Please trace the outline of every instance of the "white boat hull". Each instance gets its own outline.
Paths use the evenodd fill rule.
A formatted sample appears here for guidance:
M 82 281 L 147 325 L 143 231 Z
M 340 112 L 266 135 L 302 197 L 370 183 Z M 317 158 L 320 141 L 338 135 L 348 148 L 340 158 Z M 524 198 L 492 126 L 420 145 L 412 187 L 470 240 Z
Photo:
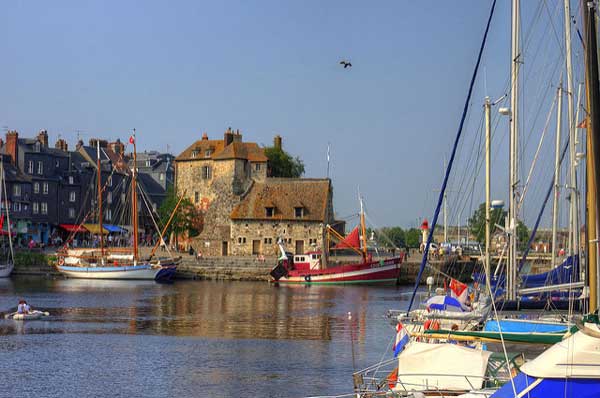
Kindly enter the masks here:
M 5 278 L 9 277 L 14 267 L 15 266 L 11 263 L 9 264 L 4 264 L 0 265 L 0 278 Z
M 17 320 L 36 320 L 48 315 L 49 314 L 41 311 L 34 310 L 35 311 L 25 314 L 14 313 L 7 316 L 6 317 L 10 319 Z
M 155 267 L 145 264 L 140 265 L 130 266 L 98 267 L 64 266 L 57 266 L 58 271 L 70 278 L 87 279 L 106 279 L 129 280 L 155 280 L 159 272 L 167 267 Z

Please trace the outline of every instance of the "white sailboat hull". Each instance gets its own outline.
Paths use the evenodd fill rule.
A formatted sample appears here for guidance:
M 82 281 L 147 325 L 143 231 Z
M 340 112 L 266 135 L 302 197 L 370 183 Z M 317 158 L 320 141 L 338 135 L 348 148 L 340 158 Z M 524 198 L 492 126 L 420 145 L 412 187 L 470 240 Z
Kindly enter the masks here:
M 7 264 L 4 264 L 0 265 L 0 278 L 5 278 L 9 277 L 14 267 L 15 266 L 11 263 Z
M 129 280 L 153 280 L 157 279 L 158 274 L 165 269 L 170 269 L 170 267 L 154 267 L 147 264 L 142 264 L 142 265 L 103 267 L 62 266 L 57 266 L 58 271 L 70 278 L 87 279 L 106 279 Z M 175 268 L 173 265 L 173 273 Z

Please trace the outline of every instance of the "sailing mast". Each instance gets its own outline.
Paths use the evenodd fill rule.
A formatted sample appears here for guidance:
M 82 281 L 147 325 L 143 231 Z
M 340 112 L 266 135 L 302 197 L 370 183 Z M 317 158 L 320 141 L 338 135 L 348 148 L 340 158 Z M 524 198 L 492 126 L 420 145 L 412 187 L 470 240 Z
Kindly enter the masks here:
M 560 154 L 561 128 L 562 106 L 562 81 L 557 90 L 557 122 L 556 131 L 555 154 L 554 186 L 554 194 L 552 220 L 552 244 L 551 263 L 551 267 L 554 267 L 556 263 L 557 247 L 557 235 L 558 213 L 558 206 L 560 187 Z
M 132 136 L 129 141 L 133 144 L 133 157 L 132 180 L 132 185 L 131 189 L 132 197 L 132 213 L 133 233 L 134 265 L 138 258 L 138 226 L 137 191 L 137 164 L 136 141 L 136 131 L 134 127 Z
M 100 139 L 97 139 L 96 144 L 97 142 L 97 180 L 98 202 L 99 203 L 98 210 L 98 224 L 100 236 L 100 241 L 101 255 L 104 259 L 104 246 L 103 225 L 102 227 L 103 219 L 102 192 L 101 170 L 100 151 Z
M 367 256 L 367 243 L 366 230 L 365 217 L 362 198 L 359 193 L 360 209 L 360 216 L 361 230 L 363 245 L 363 251 L 362 249 L 363 258 L 366 262 Z
M 512 34 L 511 57 L 512 61 L 511 68 L 511 108 L 510 131 L 510 154 L 509 158 L 510 168 L 509 201 L 509 261 L 507 269 L 507 300 L 516 300 L 517 280 L 517 266 L 516 262 L 517 252 L 517 239 L 516 235 L 517 223 L 517 208 L 516 191 L 518 179 L 518 166 L 517 162 L 518 146 L 518 113 L 519 109 L 518 96 L 519 88 L 518 84 L 520 64 L 520 42 L 519 38 L 520 32 L 520 0 L 512 0 Z
M 600 94 L 598 78 L 598 61 L 596 27 L 595 20 L 596 16 L 595 3 L 582 0 L 582 8 L 585 32 L 585 60 L 587 101 L 588 107 L 587 130 L 587 154 L 586 158 L 587 178 L 587 200 L 588 214 L 586 223 L 588 234 L 588 273 L 590 293 L 589 300 L 589 312 L 594 312 L 598 307 L 598 222 L 597 217 L 600 212 L 600 205 L 598 201 L 600 185 L 598 179 L 598 172 L 600 168 L 600 124 Z
M 491 111 L 491 107 L 490 98 L 486 96 L 484 105 L 485 111 L 485 125 L 486 139 L 485 143 L 486 159 L 486 179 L 485 192 L 486 202 L 485 225 L 485 262 L 484 266 L 487 286 L 490 286 L 488 279 L 491 271 L 490 256 L 490 225 L 491 221 L 490 210 L 491 205 L 490 182 L 490 178 L 491 172 L 490 168 L 491 164 L 490 159 L 491 123 L 491 119 L 490 115 Z

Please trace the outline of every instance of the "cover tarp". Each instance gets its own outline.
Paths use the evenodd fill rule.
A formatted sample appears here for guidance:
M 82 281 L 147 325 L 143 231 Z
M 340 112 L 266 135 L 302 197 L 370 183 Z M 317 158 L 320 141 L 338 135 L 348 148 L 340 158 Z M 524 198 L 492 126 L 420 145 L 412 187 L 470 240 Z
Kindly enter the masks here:
M 489 320 L 485 323 L 484 330 L 498 332 L 501 327 L 502 332 L 514 332 L 521 333 L 526 332 L 549 333 L 555 333 L 560 332 L 565 333 L 570 327 L 565 323 L 555 323 L 535 321 L 517 320 L 506 319 L 498 321 L 499 320 Z
M 335 245 L 334 249 L 354 248 L 359 249 L 360 247 L 360 242 L 359 231 L 358 227 L 355 227 L 342 241 Z
M 394 391 L 414 390 L 419 391 L 440 389 L 445 390 L 457 391 L 477 389 L 482 387 L 488 362 L 491 352 L 473 349 L 453 344 L 432 344 L 412 341 L 398 357 L 398 381 Z
M 103 224 L 103 227 L 110 232 L 116 232 L 118 233 L 127 231 L 122 228 L 118 226 L 107 224 Z
M 94 234 L 99 234 L 101 233 L 101 229 L 99 225 L 97 224 L 83 224 L 83 227 L 91 233 Z M 104 228 L 102 228 L 102 233 L 106 234 L 109 232 Z
M 72 224 L 59 224 L 59 227 L 67 231 L 68 232 L 76 232 L 74 233 L 81 232 L 87 232 L 87 231 L 83 226 Z

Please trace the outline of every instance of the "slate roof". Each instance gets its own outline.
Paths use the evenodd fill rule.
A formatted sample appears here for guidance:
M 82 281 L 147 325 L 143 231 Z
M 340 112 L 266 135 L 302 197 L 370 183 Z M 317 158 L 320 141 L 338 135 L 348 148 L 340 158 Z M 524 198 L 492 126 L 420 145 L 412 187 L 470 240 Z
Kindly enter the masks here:
M 269 178 L 262 182 L 255 182 L 250 191 L 233 210 L 230 216 L 232 220 L 285 220 L 326 222 L 326 215 L 328 203 L 331 194 L 330 179 L 305 179 Z M 304 207 L 304 216 L 300 218 L 295 217 L 295 207 Z M 266 207 L 274 207 L 274 217 L 266 217 Z
M 224 140 L 213 140 L 203 139 L 197 141 L 186 149 L 178 156 L 176 157 L 176 161 L 196 160 L 207 159 L 217 160 L 234 159 L 245 159 L 254 162 L 266 162 L 267 158 L 264 153 L 264 149 L 258 146 L 258 144 L 250 142 L 242 142 L 236 141 L 226 146 Z M 206 156 L 207 149 L 211 151 L 210 156 Z M 194 151 L 197 151 L 197 156 L 193 156 Z

